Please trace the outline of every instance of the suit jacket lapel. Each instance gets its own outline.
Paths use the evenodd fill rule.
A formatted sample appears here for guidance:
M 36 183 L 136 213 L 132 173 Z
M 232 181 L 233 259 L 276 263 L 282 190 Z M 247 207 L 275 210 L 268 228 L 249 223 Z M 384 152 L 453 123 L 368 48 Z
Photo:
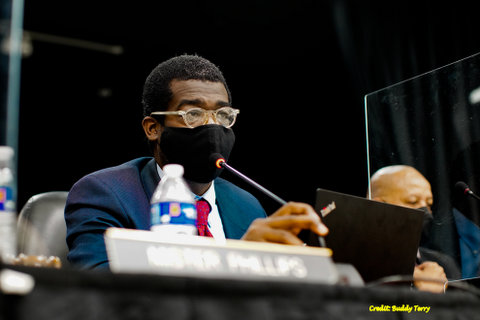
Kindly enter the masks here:
M 144 190 L 148 200 L 149 202 L 160 180 L 157 169 L 155 159 L 151 159 L 145 166 L 141 171 L 141 179 Z
M 246 222 L 245 220 L 239 211 L 234 199 L 233 198 L 234 196 L 231 191 L 222 184 L 216 181 L 215 184 L 216 200 L 219 212 L 222 222 L 226 238 L 233 239 L 240 239 L 249 227 L 250 222 Z

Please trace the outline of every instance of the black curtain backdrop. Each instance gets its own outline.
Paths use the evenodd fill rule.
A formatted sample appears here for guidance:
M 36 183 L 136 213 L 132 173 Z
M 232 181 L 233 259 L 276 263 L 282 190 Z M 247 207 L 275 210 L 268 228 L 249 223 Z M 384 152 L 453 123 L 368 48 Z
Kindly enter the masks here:
M 441 66 L 480 51 L 480 37 L 476 36 L 479 4 L 462 1 L 447 4 L 430 1 L 306 1 L 138 1 L 134 2 L 98 1 L 66 2 L 25 0 L 25 30 L 123 46 L 123 54 L 115 55 L 40 40 L 32 36 L 33 53 L 23 59 L 20 120 L 19 175 L 19 209 L 33 194 L 54 190 L 69 190 L 73 183 L 89 172 L 149 154 L 141 126 L 141 96 L 143 83 L 148 74 L 159 62 L 178 54 L 196 53 L 210 59 L 222 69 L 232 91 L 234 106 L 242 110 L 234 129 L 238 140 L 231 157 L 232 165 L 284 199 L 314 203 L 315 189 L 319 187 L 362 196 L 366 195 L 367 175 L 365 144 L 364 94 Z M 225 174 L 225 176 L 256 195 L 270 214 L 278 205 L 236 179 Z

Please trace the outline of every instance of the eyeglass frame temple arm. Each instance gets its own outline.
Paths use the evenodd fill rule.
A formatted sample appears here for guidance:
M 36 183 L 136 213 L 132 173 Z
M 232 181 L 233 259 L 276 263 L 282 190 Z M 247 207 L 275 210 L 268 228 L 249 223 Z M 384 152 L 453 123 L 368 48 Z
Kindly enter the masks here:
M 150 116 L 155 115 L 185 115 L 186 113 L 187 112 L 182 110 L 179 110 L 175 111 L 155 111 L 151 113 L 150 112 Z M 241 110 L 232 108 L 235 114 L 239 114 Z M 204 110 L 208 112 L 210 110 Z M 218 111 L 216 110 L 211 110 L 214 111 Z

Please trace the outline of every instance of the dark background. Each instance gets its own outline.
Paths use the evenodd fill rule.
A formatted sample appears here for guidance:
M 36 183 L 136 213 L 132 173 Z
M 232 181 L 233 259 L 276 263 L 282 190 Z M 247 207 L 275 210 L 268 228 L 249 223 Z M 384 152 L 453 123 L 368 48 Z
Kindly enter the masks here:
M 479 5 L 464 1 L 441 3 L 434 1 L 321 1 L 315 0 L 267 1 L 47 1 L 25 0 L 24 28 L 30 31 L 123 46 L 124 54 L 116 55 L 42 41 L 31 37 L 32 55 L 23 58 L 19 137 L 18 208 L 33 194 L 55 190 L 69 190 L 73 183 L 87 173 L 149 154 L 141 125 L 142 114 L 141 97 L 144 80 L 158 63 L 175 55 L 186 53 L 196 53 L 209 59 L 222 69 L 232 92 L 234 106 L 242 111 L 234 128 L 238 140 L 229 163 L 284 199 L 314 203 L 315 189 L 319 187 L 362 196 L 366 195 L 367 175 L 365 140 L 364 95 L 368 93 L 446 64 L 480 51 Z M 271 213 L 277 205 L 234 178 L 224 175 L 254 193 Z

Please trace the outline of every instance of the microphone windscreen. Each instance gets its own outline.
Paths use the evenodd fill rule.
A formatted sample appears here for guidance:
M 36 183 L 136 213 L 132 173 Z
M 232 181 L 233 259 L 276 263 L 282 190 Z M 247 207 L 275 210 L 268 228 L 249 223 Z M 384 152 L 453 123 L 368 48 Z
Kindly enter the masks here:
M 224 164 L 225 160 L 224 158 L 221 154 L 217 153 L 212 153 L 210 157 L 210 161 L 218 168 L 222 168 L 222 167 L 221 163 L 223 162 Z
M 468 185 L 464 182 L 463 181 L 459 181 L 455 183 L 455 188 L 457 191 L 462 193 L 465 194 L 469 189 Z

